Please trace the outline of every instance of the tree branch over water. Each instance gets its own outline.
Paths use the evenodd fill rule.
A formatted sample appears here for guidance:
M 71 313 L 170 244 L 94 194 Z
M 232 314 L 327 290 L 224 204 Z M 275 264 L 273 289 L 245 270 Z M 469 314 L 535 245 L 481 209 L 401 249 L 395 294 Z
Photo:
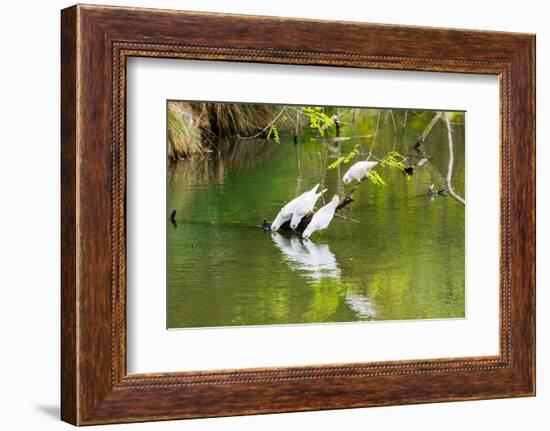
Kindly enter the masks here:
M 423 143 L 427 136 L 440 118 L 442 117 L 442 113 L 441 112 L 437 112 L 430 122 L 419 137 L 415 145 L 418 145 Z
M 238 138 L 247 140 L 259 138 L 262 134 L 264 134 L 272 127 L 285 111 L 287 107 L 283 107 L 276 117 L 263 129 L 259 132 L 251 136 L 238 136 Z
M 449 155 L 449 157 L 447 174 L 446 178 L 447 186 L 449 190 L 449 194 L 458 201 L 464 205 L 466 204 L 465 200 L 456 193 L 455 192 L 452 186 L 452 178 L 454 159 L 453 142 L 452 135 L 452 131 L 449 119 L 448 113 L 444 113 L 444 118 L 447 129 Z
M 380 120 L 381 110 L 379 110 L 377 118 L 376 127 L 369 151 L 369 153 L 367 159 L 368 161 L 372 155 L 373 150 L 376 143 L 376 141 L 378 133 L 379 124 Z

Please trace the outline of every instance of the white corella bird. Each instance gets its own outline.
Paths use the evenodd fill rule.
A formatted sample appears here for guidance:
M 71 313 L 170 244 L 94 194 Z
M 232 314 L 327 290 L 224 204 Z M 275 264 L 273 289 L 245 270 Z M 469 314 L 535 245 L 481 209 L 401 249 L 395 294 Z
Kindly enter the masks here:
M 303 239 L 307 239 L 316 231 L 323 230 L 327 228 L 331 222 L 334 216 L 335 212 L 340 200 L 338 196 L 334 195 L 330 202 L 325 205 L 318 210 L 313 216 L 310 222 L 304 231 L 302 235 Z
M 312 212 L 317 201 L 321 195 L 327 191 L 327 189 L 324 189 L 318 193 L 309 193 L 305 195 L 297 201 L 294 207 L 291 219 L 290 225 L 291 229 L 295 230 L 298 226 L 303 217 Z
M 316 194 L 319 184 L 316 184 L 312 189 L 303 193 L 283 206 L 272 223 L 271 228 L 272 231 L 277 231 L 283 224 L 291 219 L 294 212 L 296 206 L 304 199 L 308 199 L 309 196 Z
M 363 180 L 367 176 L 368 172 L 376 166 L 379 162 L 367 161 L 360 161 L 351 166 L 348 170 L 343 177 L 344 184 L 348 184 L 354 180 L 359 182 Z

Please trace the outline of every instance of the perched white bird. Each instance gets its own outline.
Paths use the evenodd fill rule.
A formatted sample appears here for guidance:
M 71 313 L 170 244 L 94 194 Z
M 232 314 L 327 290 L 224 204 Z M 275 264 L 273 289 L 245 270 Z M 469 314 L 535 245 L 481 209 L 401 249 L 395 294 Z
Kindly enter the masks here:
M 334 216 L 335 212 L 340 200 L 338 196 L 334 195 L 330 202 L 324 206 L 319 209 L 313 216 L 310 222 L 304 231 L 302 235 L 303 239 L 308 239 L 314 231 L 322 230 L 327 228 L 331 222 Z
M 295 206 L 303 199 L 311 195 L 315 195 L 319 184 L 316 184 L 312 189 L 303 193 L 283 206 L 283 207 L 279 212 L 273 222 L 271 226 L 271 231 L 276 231 L 287 221 L 291 220 L 294 210 Z
M 296 229 L 303 217 L 311 212 L 320 196 L 329 189 L 324 189 L 318 193 L 309 193 L 305 195 L 297 201 L 294 207 L 291 219 L 290 227 L 293 229 Z
M 376 166 L 379 162 L 367 161 L 360 161 L 351 166 L 348 170 L 343 177 L 344 184 L 349 184 L 352 180 L 360 181 L 367 176 L 368 172 Z

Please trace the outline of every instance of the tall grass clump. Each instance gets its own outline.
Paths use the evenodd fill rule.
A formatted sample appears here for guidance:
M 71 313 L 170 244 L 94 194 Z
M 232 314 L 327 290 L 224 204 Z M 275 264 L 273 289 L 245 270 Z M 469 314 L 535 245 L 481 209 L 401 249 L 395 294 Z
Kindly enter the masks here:
M 265 105 L 237 104 L 226 103 L 186 102 L 168 102 L 168 153 L 170 159 L 175 160 L 204 154 L 218 145 L 220 138 L 248 137 L 265 129 L 281 108 Z
M 200 130 L 197 124 L 189 105 L 178 102 L 172 102 L 168 104 L 168 157 L 175 160 L 189 157 L 195 154 L 202 154 L 206 151 L 202 142 Z
M 266 105 L 236 104 L 212 103 L 201 103 L 194 107 L 196 112 L 208 120 L 208 131 L 211 135 L 218 136 L 228 137 L 237 136 L 248 136 L 264 129 L 274 117 L 277 107 Z

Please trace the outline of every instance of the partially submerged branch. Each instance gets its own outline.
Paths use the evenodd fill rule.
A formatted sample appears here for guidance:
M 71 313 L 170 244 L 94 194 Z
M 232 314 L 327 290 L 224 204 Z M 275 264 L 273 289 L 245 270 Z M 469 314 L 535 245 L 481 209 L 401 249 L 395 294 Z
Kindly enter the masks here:
M 451 183 L 453 170 L 454 158 L 453 144 L 452 135 L 452 131 L 448 115 L 449 114 L 445 113 L 444 118 L 447 128 L 448 142 L 449 156 L 447 173 L 446 178 L 447 187 L 451 196 L 464 205 L 466 204 L 465 200 L 456 193 L 453 188 Z
M 359 183 L 350 190 L 340 202 L 336 209 L 335 217 L 351 222 L 358 223 L 358 221 L 353 219 L 348 218 L 338 213 L 340 211 L 346 207 L 354 201 L 353 194 L 358 187 L 359 187 Z M 303 217 L 299 224 L 296 228 L 295 231 L 299 233 L 303 232 L 311 221 L 314 214 L 315 213 L 311 212 Z M 289 220 L 280 226 L 279 231 L 292 231 Z
M 351 222 L 355 223 L 359 223 L 359 221 L 354 219 L 349 218 L 337 213 L 335 213 L 334 217 L 342 219 L 342 220 Z
M 427 126 L 426 127 L 417 140 L 414 146 L 416 148 L 423 144 L 424 141 L 435 125 L 441 118 L 443 113 L 438 111 Z

